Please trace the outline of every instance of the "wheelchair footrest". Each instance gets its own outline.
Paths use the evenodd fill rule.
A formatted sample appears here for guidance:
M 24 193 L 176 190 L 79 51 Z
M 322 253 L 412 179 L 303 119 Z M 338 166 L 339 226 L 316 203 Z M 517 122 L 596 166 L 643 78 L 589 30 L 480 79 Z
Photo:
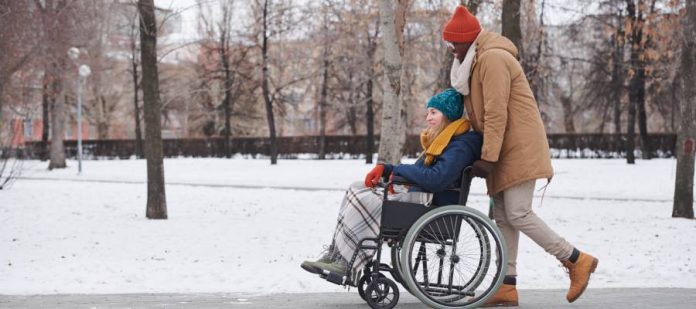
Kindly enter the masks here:
M 325 273 L 320 274 L 320 277 L 328 281 L 338 285 L 346 285 L 347 281 L 347 276 L 345 275 L 340 274 L 326 271 L 323 272 Z

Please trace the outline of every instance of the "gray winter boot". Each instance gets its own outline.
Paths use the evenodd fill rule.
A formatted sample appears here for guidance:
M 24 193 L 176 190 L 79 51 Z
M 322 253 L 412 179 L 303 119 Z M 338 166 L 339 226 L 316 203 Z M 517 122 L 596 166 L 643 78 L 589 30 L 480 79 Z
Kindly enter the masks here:
M 329 264 L 333 262 L 333 260 L 337 253 L 334 250 L 334 245 L 324 247 L 323 255 L 316 261 L 306 261 L 302 262 L 301 267 L 305 270 L 311 273 L 317 274 L 321 274 L 323 272 L 319 266 L 321 264 Z
M 346 262 L 344 262 L 342 258 L 335 261 L 334 261 L 330 263 L 322 263 L 318 262 L 313 265 L 321 270 L 319 271 L 321 272 L 329 272 L 344 275 L 347 273 L 347 266 Z

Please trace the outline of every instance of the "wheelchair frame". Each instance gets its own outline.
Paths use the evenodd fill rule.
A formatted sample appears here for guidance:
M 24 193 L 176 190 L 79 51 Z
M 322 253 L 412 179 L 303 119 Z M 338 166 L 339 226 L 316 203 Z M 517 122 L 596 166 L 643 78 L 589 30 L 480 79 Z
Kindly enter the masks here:
M 496 291 L 502 282 L 507 265 L 504 239 L 497 227 L 488 217 L 473 209 L 466 207 L 472 178 L 471 167 L 463 169 L 458 205 L 425 207 L 421 204 L 387 200 L 388 186 L 394 184 L 410 185 L 405 178 L 396 177 L 390 182 L 381 185 L 384 189 L 380 229 L 377 238 L 361 238 L 356 251 L 348 264 L 348 271 L 345 275 L 332 273 L 321 275 L 325 280 L 342 285 L 357 286 L 361 297 L 373 308 L 393 308 L 398 302 L 399 292 L 395 282 L 387 278 L 380 272 L 389 272 L 392 277 L 410 292 L 426 304 L 436 308 L 471 308 L 482 304 Z M 455 257 L 457 239 L 464 220 L 475 232 L 481 249 L 481 257 L 474 276 L 461 286 L 453 285 Z M 495 238 L 497 259 L 496 261 L 497 271 L 489 288 L 474 303 L 463 305 L 449 305 L 454 301 L 476 296 L 471 291 L 479 286 L 486 275 L 491 262 L 491 237 Z M 439 262 L 437 282 L 428 282 L 428 270 L 425 243 L 440 243 L 442 249 L 438 250 Z M 459 214 L 467 217 L 455 219 L 453 230 L 435 232 L 424 238 L 419 231 L 439 222 L 451 214 Z M 376 250 L 375 258 L 365 266 L 362 276 L 357 282 L 353 282 L 355 277 L 352 270 L 360 250 Z M 409 257 L 415 248 L 410 248 L 408 254 L 401 254 L 401 247 L 407 240 L 415 246 L 416 241 L 421 243 L 413 266 Z M 381 263 L 382 245 L 386 240 L 391 248 L 392 266 Z M 449 267 L 449 273 L 443 274 L 444 265 L 445 245 L 452 246 L 452 255 Z M 421 264 L 425 282 L 421 283 L 415 281 L 415 277 Z M 449 284 L 442 284 L 444 274 L 449 278 Z M 388 293 L 393 291 L 393 299 L 388 299 Z M 405 272 L 401 265 L 407 267 L 411 274 Z

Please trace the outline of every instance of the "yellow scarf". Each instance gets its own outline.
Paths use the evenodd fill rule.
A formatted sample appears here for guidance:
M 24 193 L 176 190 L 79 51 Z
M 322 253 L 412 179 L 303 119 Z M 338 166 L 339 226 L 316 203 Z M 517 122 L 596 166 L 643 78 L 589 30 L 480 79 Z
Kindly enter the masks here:
M 424 163 L 427 167 L 431 165 L 436 157 L 442 154 L 443 151 L 450 141 L 453 136 L 457 136 L 469 131 L 470 127 L 470 120 L 463 118 L 461 118 L 447 125 L 435 138 L 430 145 L 426 147 L 428 143 L 427 135 L 424 131 L 420 136 L 420 140 L 424 153 Z

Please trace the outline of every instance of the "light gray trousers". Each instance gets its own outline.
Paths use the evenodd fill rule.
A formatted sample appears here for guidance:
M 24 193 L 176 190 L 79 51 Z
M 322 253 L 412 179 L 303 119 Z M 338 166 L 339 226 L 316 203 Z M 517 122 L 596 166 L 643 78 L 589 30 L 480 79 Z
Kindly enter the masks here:
M 560 260 L 568 259 L 572 252 L 573 246 L 560 236 L 550 229 L 548 225 L 532 211 L 532 203 L 535 184 L 536 180 L 530 180 L 509 188 L 493 196 L 494 207 L 493 208 L 493 216 L 505 239 L 507 244 L 508 256 L 508 269 L 506 275 L 517 276 L 516 266 L 518 250 L 519 236 L 521 231 L 540 246 L 546 251 Z

